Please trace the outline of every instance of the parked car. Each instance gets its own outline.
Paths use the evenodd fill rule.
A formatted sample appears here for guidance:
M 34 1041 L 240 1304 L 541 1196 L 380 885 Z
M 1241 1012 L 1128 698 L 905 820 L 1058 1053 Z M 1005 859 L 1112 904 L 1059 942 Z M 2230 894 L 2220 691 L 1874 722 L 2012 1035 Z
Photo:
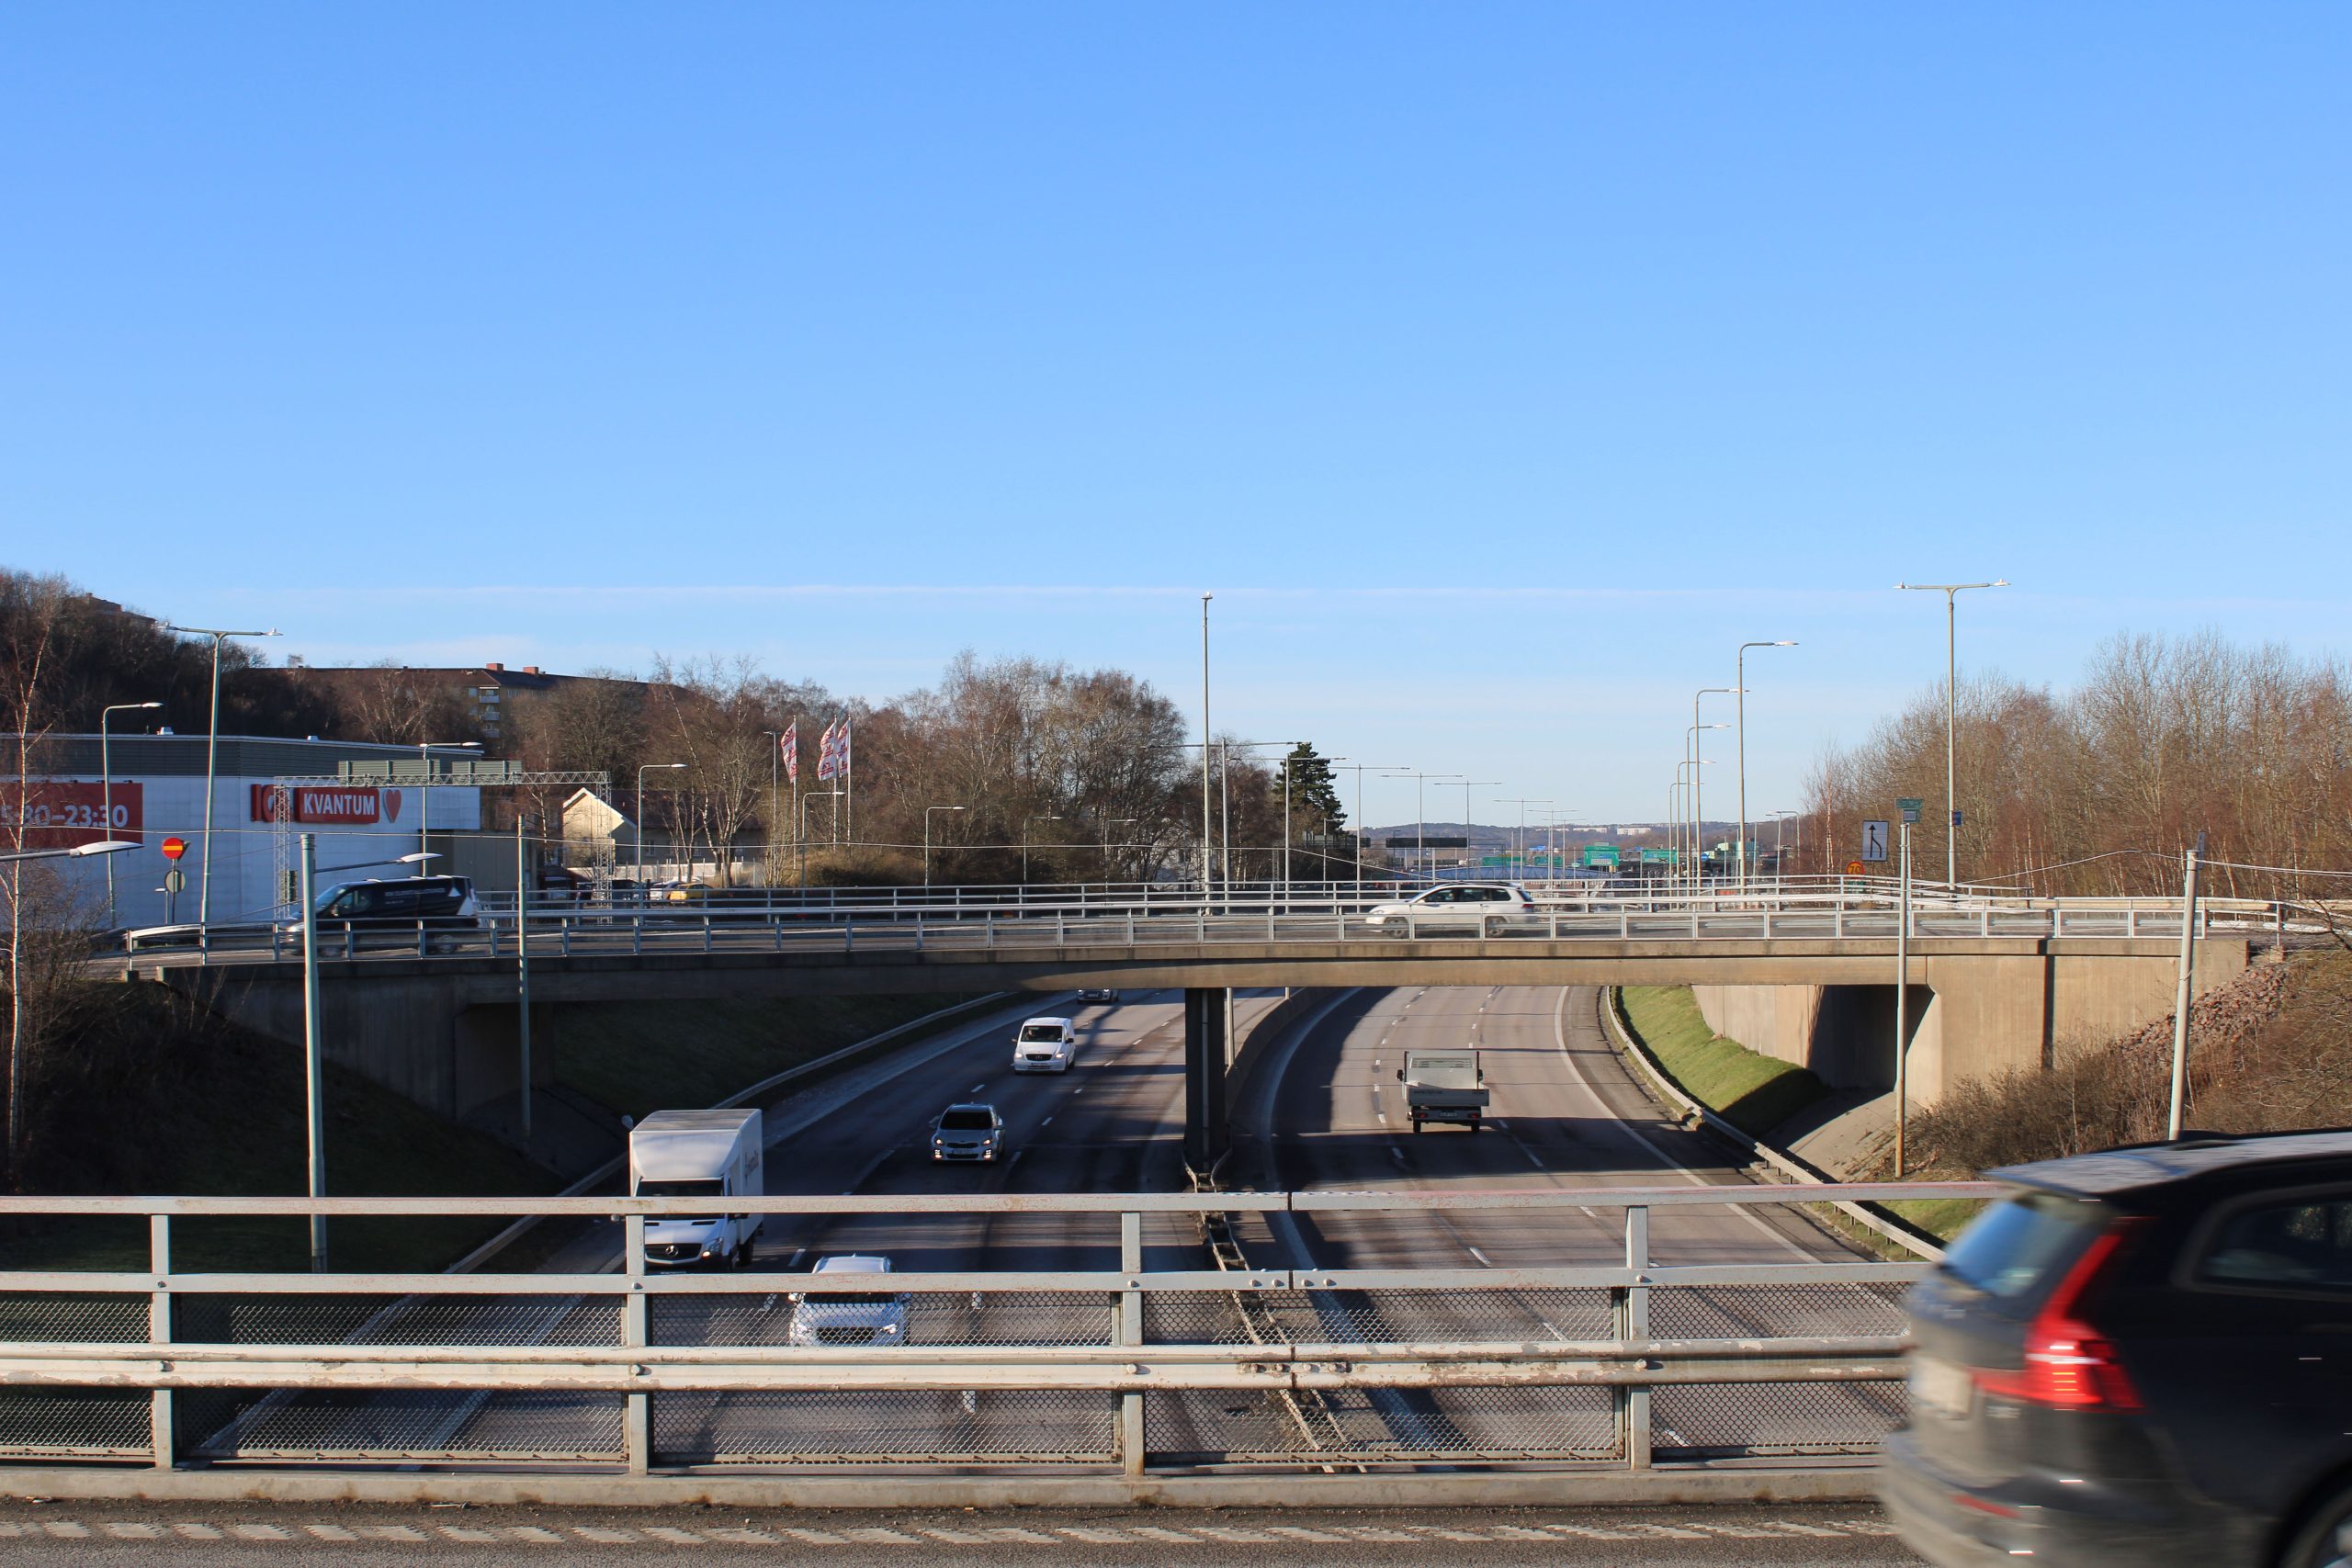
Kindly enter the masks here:
M 910 1296 L 884 1289 L 849 1292 L 792 1292 L 793 1312 L 787 1328 L 787 1342 L 798 1346 L 905 1344 Z M 889 1257 L 868 1255 L 830 1255 L 818 1260 L 813 1275 L 870 1277 L 878 1284 L 886 1284 L 893 1268 Z
M 1115 1004 L 1118 1000 L 1118 991 L 1110 987 L 1085 987 L 1078 991 L 1078 1000 L 1081 1003 Z
M 1512 929 L 1535 929 L 1543 923 L 1532 896 L 1519 885 L 1453 884 L 1432 887 L 1408 900 L 1375 905 L 1366 916 L 1379 930 L 1400 935 L 1445 931 L 1465 931 L 1487 936 L 1498 936 Z
M 317 895 L 314 922 L 323 950 L 350 941 L 364 946 L 368 936 L 411 941 L 422 931 L 429 946 L 447 948 L 481 931 L 481 919 L 472 883 L 464 876 L 443 875 L 338 884 Z M 300 919 L 281 923 L 280 935 L 300 942 L 303 931 Z
M 1889 1514 L 1912 1549 L 1939 1565 L 1996 1563 L 2019 1557 L 2083 1565 L 2255 1564 L 2313 1568 L 2352 1561 L 2352 1132 L 2239 1137 L 2200 1136 L 1994 1171 L 2018 1191 L 1976 1220 L 1906 1300 L 1912 1324 L 1909 1423 L 1890 1438 L 1880 1484 Z
M 1002 1121 L 990 1104 L 974 1102 L 951 1105 L 943 1111 L 933 1125 L 932 1150 L 934 1162 L 956 1161 L 995 1162 L 1001 1155 L 1004 1140 Z
M 1024 1021 L 1016 1031 L 1012 1066 L 1015 1072 L 1066 1072 L 1073 1063 L 1077 1042 L 1073 1020 L 1062 1017 L 1036 1017 Z

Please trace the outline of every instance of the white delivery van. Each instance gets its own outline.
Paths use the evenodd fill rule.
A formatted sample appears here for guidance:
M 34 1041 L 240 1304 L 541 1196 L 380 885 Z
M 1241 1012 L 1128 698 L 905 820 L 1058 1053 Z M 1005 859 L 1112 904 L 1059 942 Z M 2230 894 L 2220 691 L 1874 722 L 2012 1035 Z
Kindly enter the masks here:
M 1476 1050 L 1407 1050 L 1396 1077 L 1406 1085 L 1406 1101 L 1414 1132 L 1418 1134 L 1428 1122 L 1464 1124 L 1475 1133 L 1480 1129 L 1483 1110 L 1490 1103 Z
M 763 1216 L 728 1213 L 724 1199 L 764 1196 L 763 1119 L 758 1110 L 660 1111 L 636 1124 L 629 1134 L 629 1195 L 640 1197 L 688 1197 L 711 1199 L 708 1213 L 647 1219 L 645 1261 L 655 1268 L 706 1264 L 741 1267 L 748 1258 Z
M 1073 1062 L 1077 1043 L 1073 1020 L 1062 1017 L 1036 1017 L 1023 1021 L 1016 1032 L 1012 1066 L 1016 1072 L 1061 1072 L 1069 1070 Z

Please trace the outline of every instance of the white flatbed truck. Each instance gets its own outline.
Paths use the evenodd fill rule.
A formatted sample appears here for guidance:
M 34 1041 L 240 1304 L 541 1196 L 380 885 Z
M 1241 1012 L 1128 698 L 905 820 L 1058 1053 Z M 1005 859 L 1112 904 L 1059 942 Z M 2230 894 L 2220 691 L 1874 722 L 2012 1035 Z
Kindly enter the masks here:
M 1484 1108 L 1490 1103 L 1476 1050 L 1467 1048 L 1453 1050 L 1408 1050 L 1404 1053 L 1404 1063 L 1396 1075 L 1405 1086 L 1406 1105 L 1416 1134 L 1430 1122 L 1467 1125 L 1474 1133 L 1479 1129 Z

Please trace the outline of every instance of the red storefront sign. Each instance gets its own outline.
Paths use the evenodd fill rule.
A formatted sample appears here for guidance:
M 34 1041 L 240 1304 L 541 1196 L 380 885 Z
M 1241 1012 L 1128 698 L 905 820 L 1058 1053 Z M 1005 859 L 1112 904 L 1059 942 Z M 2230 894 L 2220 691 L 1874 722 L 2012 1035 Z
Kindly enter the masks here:
M 276 797 L 282 789 L 289 797 L 288 818 L 293 822 L 333 825 L 365 825 L 399 818 L 401 791 L 368 787 L 251 784 L 250 816 L 254 822 L 273 822 L 277 819 Z
M 22 794 L 14 781 L 0 783 L 0 830 L 14 831 L 21 807 L 27 849 L 57 849 L 108 840 L 143 841 L 143 788 L 141 784 L 119 780 L 111 787 L 112 823 L 107 822 L 108 795 L 101 782 L 36 780 Z

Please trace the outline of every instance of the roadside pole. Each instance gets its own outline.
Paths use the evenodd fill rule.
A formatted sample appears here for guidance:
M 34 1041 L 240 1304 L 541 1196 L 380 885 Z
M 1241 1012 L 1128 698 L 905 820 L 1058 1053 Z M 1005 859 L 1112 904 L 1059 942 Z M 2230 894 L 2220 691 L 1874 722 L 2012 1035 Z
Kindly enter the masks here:
M 2193 987 L 2194 941 L 2200 857 L 2205 837 L 2200 831 L 2193 847 L 2185 852 L 2180 943 L 2174 1022 L 2167 1138 L 2177 1140 L 2182 1135 L 2189 1022 Z
M 314 1200 L 324 1196 L 325 1177 L 321 1029 L 321 1001 L 315 893 L 316 834 L 300 834 L 300 895 L 302 914 L 304 1025 L 309 1169 L 309 1195 Z M 326 1216 L 315 1213 L 311 1216 L 311 1270 L 322 1274 L 328 1270 Z
M 1899 841 L 1898 899 L 1894 1030 L 1895 1091 L 1897 1105 L 1894 1161 L 1894 1179 L 1901 1180 L 1906 1167 L 1907 1101 L 1907 953 L 1911 909 L 1911 827 L 1917 814 L 1911 802 L 1905 802 Z
M 515 907 L 518 1002 L 518 1047 L 520 1083 L 520 1129 L 522 1145 L 527 1152 L 533 1140 L 532 1047 L 532 1024 L 527 952 L 528 896 L 531 877 L 523 815 L 516 812 L 515 842 L 517 889 Z

